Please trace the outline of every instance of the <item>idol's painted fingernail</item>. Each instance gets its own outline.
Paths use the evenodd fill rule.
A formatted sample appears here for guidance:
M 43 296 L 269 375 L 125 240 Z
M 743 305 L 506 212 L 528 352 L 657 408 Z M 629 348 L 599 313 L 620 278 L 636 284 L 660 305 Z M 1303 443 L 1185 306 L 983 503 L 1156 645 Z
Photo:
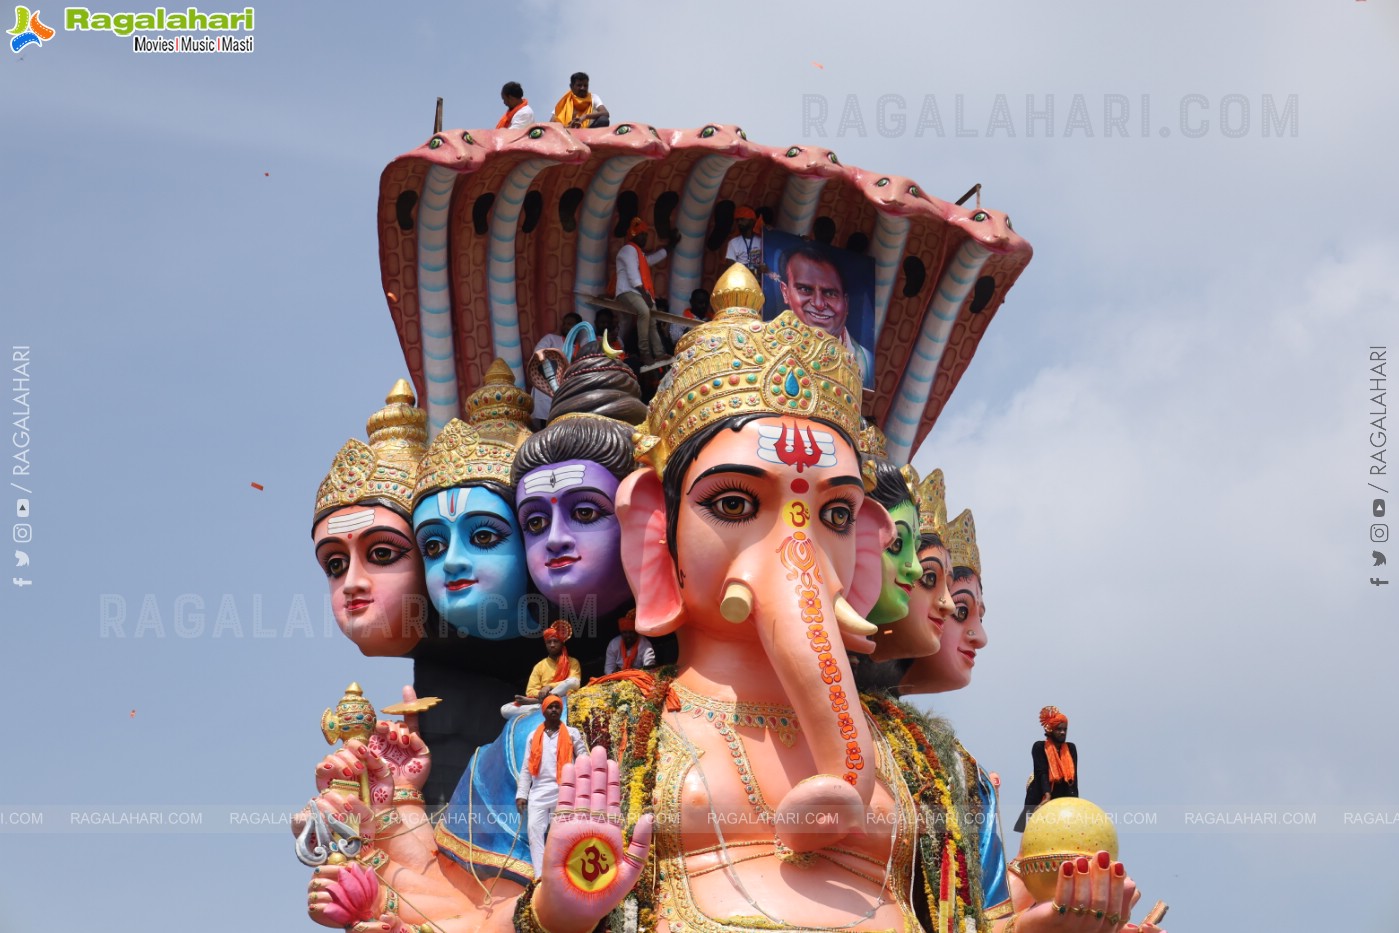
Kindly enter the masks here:
M 1062 873 L 1065 877 L 1071 877 L 1074 872 L 1074 863 L 1070 859 L 1063 862 L 1061 867 Z
M 1113 872 L 1116 877 L 1125 877 L 1125 866 L 1119 862 L 1113 864 Z
M 1109 853 L 1105 851 L 1101 851 L 1097 853 L 1097 861 L 1099 869 L 1106 869 L 1110 867 L 1111 859 Z
M 1076 861 L 1076 870 L 1081 873 L 1085 873 L 1089 871 L 1090 865 L 1089 860 L 1085 857 L 1079 857 Z

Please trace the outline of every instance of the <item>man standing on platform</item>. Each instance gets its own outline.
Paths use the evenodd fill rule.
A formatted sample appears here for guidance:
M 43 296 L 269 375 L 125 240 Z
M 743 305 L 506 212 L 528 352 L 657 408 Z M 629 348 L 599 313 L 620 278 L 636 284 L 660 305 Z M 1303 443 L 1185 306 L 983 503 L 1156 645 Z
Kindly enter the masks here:
M 520 814 L 527 814 L 528 836 L 531 859 L 536 879 L 542 874 L 542 859 L 547 831 L 558 801 L 558 788 L 564 766 L 589 753 L 583 738 L 577 729 L 562 724 L 563 703 L 558 696 L 548 695 L 542 704 L 543 722 L 529 739 L 525 767 L 521 768 L 517 782 L 516 803 Z
M 735 217 L 737 223 L 738 233 L 729 240 L 725 254 L 729 264 L 736 262 L 744 264 L 761 281 L 768 268 L 763 261 L 763 245 L 762 234 L 757 214 L 753 208 L 745 206 L 737 209 Z
M 635 314 L 638 343 L 643 365 L 653 364 L 664 347 L 652 316 L 656 310 L 651 267 L 666 258 L 667 250 L 663 248 L 649 253 L 645 251 L 651 228 L 639 217 L 633 218 L 628 229 L 628 240 L 618 252 L 615 262 L 616 286 L 615 298 L 624 306 Z M 678 233 L 672 237 L 672 248 L 679 238 Z

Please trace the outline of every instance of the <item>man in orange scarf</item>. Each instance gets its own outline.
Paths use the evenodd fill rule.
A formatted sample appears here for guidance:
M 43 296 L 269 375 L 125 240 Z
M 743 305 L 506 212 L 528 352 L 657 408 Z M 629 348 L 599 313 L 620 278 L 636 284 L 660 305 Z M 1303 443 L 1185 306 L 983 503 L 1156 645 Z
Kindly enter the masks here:
M 547 656 L 535 665 L 528 682 L 525 695 L 516 699 L 525 702 L 541 702 L 549 696 L 562 697 L 581 685 L 581 667 L 578 660 L 570 657 L 564 644 L 572 635 L 571 627 L 567 621 L 559 620 L 542 632 Z
M 618 252 L 615 262 L 616 289 L 615 298 L 635 314 L 639 348 L 644 365 L 655 362 L 663 347 L 660 335 L 651 317 L 656 310 L 651 266 L 667 258 L 667 250 L 663 248 L 649 253 L 645 251 L 649 236 L 650 228 L 639 216 L 630 221 L 627 241 Z M 678 240 L 677 234 L 672 240 L 672 247 Z
M 507 112 L 501 117 L 496 126 L 497 129 L 515 129 L 524 127 L 535 122 L 535 113 L 524 96 L 522 86 L 517 82 L 511 81 L 504 85 L 501 92 L 502 101 L 507 108 Z
M 1040 723 L 1045 733 L 1045 740 L 1032 745 L 1033 776 L 1027 784 L 1025 806 L 1014 827 L 1015 831 L 1023 833 L 1026 821 L 1040 804 L 1062 797 L 1078 797 L 1076 745 L 1066 742 L 1068 718 L 1054 706 L 1046 706 L 1040 712 Z
M 611 674 L 621 670 L 649 668 L 656 666 L 655 652 L 649 640 L 643 636 L 638 635 L 635 628 L 635 610 L 631 610 L 618 621 L 619 635 L 613 638 L 606 649 L 604 673 Z
M 590 78 L 585 72 L 577 72 L 570 77 L 570 90 L 556 104 L 553 121 L 571 128 L 601 127 L 609 125 L 608 111 L 597 94 L 590 94 Z
M 528 836 L 531 858 L 536 879 L 542 872 L 542 859 L 548 827 L 557 805 L 558 789 L 564 766 L 580 756 L 586 756 L 588 751 L 581 733 L 576 729 L 562 724 L 563 703 L 558 696 L 548 695 L 542 703 L 544 721 L 534 732 L 529 740 L 525 766 L 520 769 L 516 792 L 517 808 L 521 814 L 528 813 Z

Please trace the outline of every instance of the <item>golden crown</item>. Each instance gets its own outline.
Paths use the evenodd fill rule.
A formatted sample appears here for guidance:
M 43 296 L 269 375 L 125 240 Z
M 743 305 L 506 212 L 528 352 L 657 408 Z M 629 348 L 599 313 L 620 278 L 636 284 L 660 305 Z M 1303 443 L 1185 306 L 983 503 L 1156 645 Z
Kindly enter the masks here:
M 835 336 L 804 324 L 789 310 L 766 324 L 760 319 L 761 291 L 751 272 L 736 263 L 721 277 L 714 290 L 711 305 L 719 310 L 713 319 L 690 330 L 677 343 L 673 365 L 651 402 L 649 418 L 636 438 L 636 459 L 649 463 L 659 474 L 675 449 L 703 427 L 727 416 L 747 414 L 770 414 L 823 419 L 843 429 L 852 439 L 859 434 L 861 379 L 854 355 Z
M 918 485 L 915 500 L 918 504 L 920 520 L 920 534 L 936 534 L 946 542 L 947 520 L 945 478 L 942 469 L 934 469 L 932 473 Z
M 857 440 L 857 447 L 862 454 L 888 459 L 888 443 L 886 435 L 873 421 L 862 420 L 862 425 Z
M 406 517 L 411 516 L 413 491 L 417 480 L 419 464 L 427 449 L 427 413 L 414 406 L 415 396 L 407 380 L 398 379 L 386 398 L 386 406 L 370 416 L 367 423 L 369 444 L 351 438 L 338 452 L 317 493 L 313 521 L 318 522 L 330 511 L 370 499 L 383 499 Z
M 481 433 L 511 439 L 520 428 L 528 428 L 533 413 L 534 401 L 530 392 L 517 386 L 513 371 L 504 360 L 497 358 L 488 369 L 482 386 L 467 397 L 465 405 L 467 421 Z
M 421 464 L 412 499 L 414 506 L 432 493 L 457 487 L 472 481 L 484 481 L 512 489 L 510 481 L 512 461 L 520 445 L 531 433 L 520 428 L 511 438 L 484 433 L 454 417 L 432 442 Z
M 967 567 L 981 577 L 981 563 L 973 516 L 970 509 L 966 509 L 949 523 L 944 539 L 949 549 L 953 567 Z

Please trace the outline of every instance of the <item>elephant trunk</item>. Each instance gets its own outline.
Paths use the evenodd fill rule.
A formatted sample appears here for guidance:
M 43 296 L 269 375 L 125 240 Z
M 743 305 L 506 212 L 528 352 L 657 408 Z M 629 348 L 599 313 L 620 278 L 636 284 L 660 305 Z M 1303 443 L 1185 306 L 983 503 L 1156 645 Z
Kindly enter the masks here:
M 851 832 L 863 828 L 876 781 L 875 747 L 859 699 L 840 631 L 863 621 L 830 586 L 812 541 L 798 531 L 781 542 L 777 551 L 785 573 L 770 575 L 758 586 L 751 615 L 762 644 L 801 723 L 801 734 L 814 759 L 815 773 L 796 784 L 777 806 L 777 840 L 796 852 L 809 852 L 833 844 Z

